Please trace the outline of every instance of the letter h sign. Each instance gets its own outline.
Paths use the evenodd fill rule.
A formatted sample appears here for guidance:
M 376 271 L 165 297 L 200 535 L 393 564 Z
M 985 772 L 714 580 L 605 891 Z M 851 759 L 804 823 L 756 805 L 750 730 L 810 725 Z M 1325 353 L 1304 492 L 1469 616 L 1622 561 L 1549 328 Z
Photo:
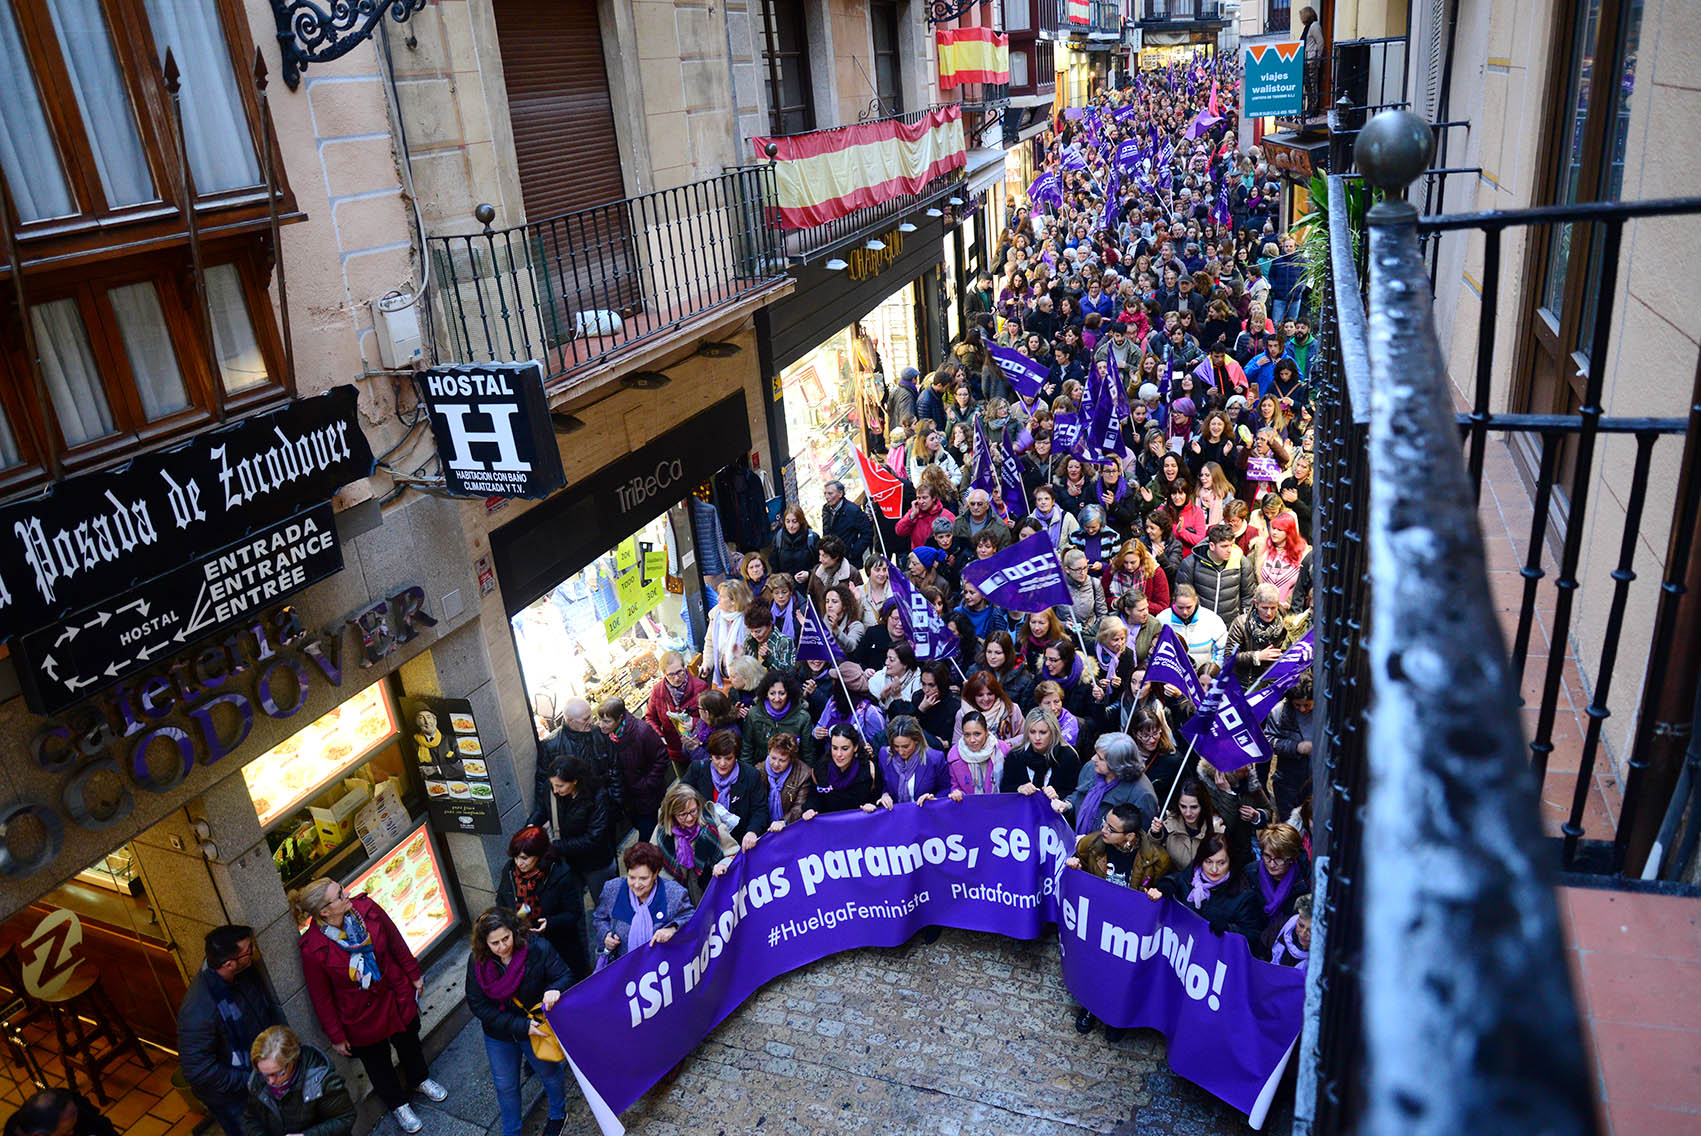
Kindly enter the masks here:
M 541 365 L 535 362 L 443 366 L 415 374 L 420 403 L 429 414 L 447 490 L 453 496 L 544 498 L 567 483 L 552 425 Z

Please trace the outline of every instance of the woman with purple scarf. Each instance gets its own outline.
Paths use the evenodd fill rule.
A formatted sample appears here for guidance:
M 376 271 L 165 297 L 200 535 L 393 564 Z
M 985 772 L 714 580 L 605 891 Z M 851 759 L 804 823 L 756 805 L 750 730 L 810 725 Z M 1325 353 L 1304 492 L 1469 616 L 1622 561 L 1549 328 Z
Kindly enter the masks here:
M 757 768 L 739 760 L 740 736 L 731 730 L 722 730 L 711 736 L 701 758 L 693 762 L 680 783 L 693 789 L 704 802 L 715 806 L 715 812 L 723 818 L 731 816 L 730 837 L 745 851 L 749 851 L 760 835 L 768 830 L 770 818 L 763 778 Z
M 699 902 L 712 876 L 724 874 L 740 847 L 715 807 L 707 803 L 690 784 L 682 781 L 669 786 L 659 806 L 656 839 L 666 858 L 668 874 L 686 886 L 693 903 Z
M 1279 925 L 1273 923 L 1266 936 L 1271 942 L 1270 961 L 1281 966 L 1297 967 L 1303 971 L 1307 968 L 1311 943 L 1313 896 L 1308 893 L 1295 900 L 1293 915 Z
M 1266 926 L 1264 946 L 1267 950 L 1273 945 L 1274 937 L 1291 918 L 1301 897 L 1309 895 L 1311 888 L 1311 871 L 1302 836 L 1298 829 L 1286 823 L 1273 823 L 1258 831 L 1256 838 L 1259 854 L 1257 862 L 1247 868 L 1248 883 L 1255 883 L 1261 901 L 1263 918 Z
M 878 758 L 881 780 L 885 788 L 876 803 L 889 810 L 897 804 L 910 803 L 922 804 L 935 797 L 948 794 L 951 788 L 949 772 L 944 753 L 928 747 L 926 735 L 917 719 L 909 716 L 899 716 L 891 720 L 888 732 L 888 744 L 880 750 Z
M 880 795 L 877 763 L 865 742 L 853 727 L 841 723 L 830 728 L 827 741 L 827 756 L 815 769 L 815 805 L 802 813 L 802 820 L 811 820 L 819 814 L 855 810 L 874 812 Z
M 1213 833 L 1201 845 L 1197 859 L 1191 869 L 1165 877 L 1145 892 L 1154 902 L 1166 896 L 1176 899 L 1206 920 L 1213 934 L 1239 933 L 1255 944 L 1264 927 L 1259 893 L 1249 882 L 1245 873 L 1235 869 L 1228 840 L 1223 834 Z
M 548 1100 L 548 1117 L 543 1130 L 546 1136 L 556 1136 L 564 1126 L 566 1105 L 566 1063 L 545 1061 L 533 1054 L 530 1036 L 547 1034 L 548 1026 L 541 1024 L 542 1011 L 552 1008 L 573 977 L 564 960 L 542 936 L 531 934 L 517 913 L 500 907 L 487 909 L 474 923 L 465 987 L 468 1007 L 481 1024 L 505 1136 L 519 1136 L 524 1121 L 520 1089 L 523 1061 L 528 1062 L 544 1087 Z
M 1159 811 L 1159 801 L 1148 779 L 1134 739 L 1125 732 L 1109 732 L 1099 736 L 1095 744 L 1092 760 L 1081 769 L 1075 790 L 1069 799 L 1070 816 L 1076 835 L 1083 836 L 1099 831 L 1105 816 L 1115 805 L 1129 804 L 1140 813 L 1140 830 L 1145 830 Z

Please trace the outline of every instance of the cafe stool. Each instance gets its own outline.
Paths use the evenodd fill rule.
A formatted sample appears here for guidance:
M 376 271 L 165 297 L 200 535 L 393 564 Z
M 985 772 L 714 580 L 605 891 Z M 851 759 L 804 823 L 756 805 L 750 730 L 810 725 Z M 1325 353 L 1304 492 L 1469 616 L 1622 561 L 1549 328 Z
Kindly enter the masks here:
M 22 1032 L 20 1019 L 25 1017 L 27 1010 L 24 1000 L 20 997 L 0 1007 L 0 1049 L 4 1050 L 7 1060 L 18 1068 L 37 1089 L 50 1088 L 43 1072 Z
M 103 1083 L 108 1068 L 133 1055 L 147 1070 L 154 1066 L 132 1028 L 125 1022 L 101 985 L 97 967 L 83 964 L 67 984 L 47 998 L 34 997 L 25 990 L 18 960 L 10 951 L 3 958 L 5 977 L 26 1007 L 22 1021 L 43 1020 L 52 1028 L 69 1088 L 78 1091 L 77 1071 L 85 1075 L 98 1102 L 104 1106 L 113 1102 Z M 106 1048 L 96 1053 L 95 1043 L 105 1041 Z

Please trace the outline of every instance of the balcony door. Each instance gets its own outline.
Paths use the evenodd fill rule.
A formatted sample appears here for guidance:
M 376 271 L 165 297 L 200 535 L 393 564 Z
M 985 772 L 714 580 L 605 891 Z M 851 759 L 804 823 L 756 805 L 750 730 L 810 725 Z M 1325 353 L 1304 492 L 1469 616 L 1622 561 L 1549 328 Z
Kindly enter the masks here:
M 1556 31 L 1543 164 L 1547 177 L 1535 204 L 1570 204 L 1617 199 L 1621 194 L 1629 113 L 1643 0 L 1562 0 Z M 1515 367 L 1512 406 L 1522 412 L 1569 415 L 1579 410 L 1585 390 L 1598 296 L 1594 281 L 1599 269 L 1601 231 L 1593 225 L 1556 225 L 1529 243 L 1527 340 L 1523 345 L 1527 365 Z M 1539 468 L 1539 440 L 1520 434 L 1526 472 L 1533 478 Z M 1575 446 L 1567 442 L 1558 459 L 1559 487 L 1568 485 Z
M 596 4 L 591 0 L 496 0 L 493 6 L 514 138 L 518 173 L 528 225 L 528 247 L 545 313 L 544 335 L 554 344 L 593 336 L 611 325 L 600 312 L 613 311 L 628 320 L 640 313 L 643 297 L 634 232 L 656 221 L 632 216 L 626 197 Z M 488 271 L 508 272 L 506 264 L 490 266 Z

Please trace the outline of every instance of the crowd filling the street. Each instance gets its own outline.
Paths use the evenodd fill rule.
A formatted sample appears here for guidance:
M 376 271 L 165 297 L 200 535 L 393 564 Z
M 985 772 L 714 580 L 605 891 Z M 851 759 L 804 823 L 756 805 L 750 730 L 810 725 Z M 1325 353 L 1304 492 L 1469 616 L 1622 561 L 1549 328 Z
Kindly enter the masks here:
M 1013 198 L 989 265 L 968 283 L 963 331 L 929 370 L 888 366 L 876 341 L 857 345 L 874 366 L 852 411 L 860 479 L 824 479 L 818 514 L 790 502 L 754 549 L 723 539 L 703 560 L 706 619 L 686 648 L 662 651 L 653 683 L 623 695 L 537 700 L 538 753 L 532 813 L 510 834 L 494 905 L 473 918 L 463 997 L 481 1029 L 504 1136 L 523 1132 L 522 1081 L 535 1075 L 547 1098 L 546 1134 L 563 1130 L 570 1092 L 566 1056 L 545 1015 L 569 988 L 686 928 L 714 880 L 771 835 L 832 813 L 948 808 L 978 794 L 1039 795 L 1074 833 L 1066 868 L 1182 905 L 1274 966 L 1305 968 L 1311 927 L 1312 408 L 1306 379 L 1320 352 L 1297 234 L 1278 229 L 1280 186 L 1258 147 L 1236 139 L 1238 77 L 1229 58 L 1197 55 L 1057 115 L 1033 183 Z M 229 1136 L 351 1133 L 357 1102 L 331 1058 L 295 1033 L 256 970 L 257 932 L 234 923 L 213 929 L 177 1020 L 183 1078 Z M 424 1128 L 413 1103 L 446 1098 L 421 1045 L 422 968 L 391 912 L 372 895 L 320 877 L 291 891 L 311 1009 L 334 1052 L 355 1059 L 402 1132 Z M 12 1115 L 5 1133 L 115 1130 L 74 1093 L 48 1089 Z M 1052 1009 L 1085 1036 L 1099 1028 L 1093 1013 L 1060 1000 Z M 999 886 L 985 902 L 1033 906 Z

